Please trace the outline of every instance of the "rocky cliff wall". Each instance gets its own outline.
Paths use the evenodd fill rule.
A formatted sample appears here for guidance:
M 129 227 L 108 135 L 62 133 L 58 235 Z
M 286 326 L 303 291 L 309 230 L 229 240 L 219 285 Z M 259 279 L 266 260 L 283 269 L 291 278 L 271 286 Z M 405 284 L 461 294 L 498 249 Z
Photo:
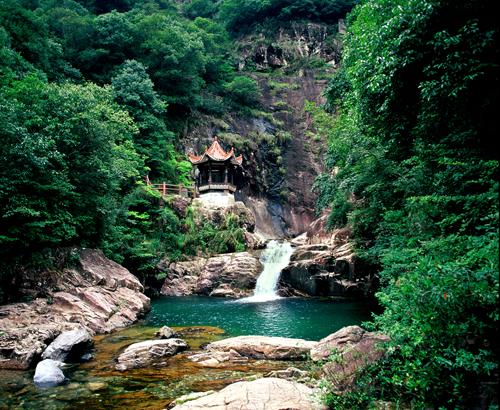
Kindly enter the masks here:
M 150 300 L 142 293 L 143 287 L 136 277 L 123 267 L 105 257 L 101 251 L 89 249 L 78 250 L 78 259 L 73 268 L 68 268 L 61 271 L 48 271 L 39 275 L 27 276 L 25 280 L 25 287 L 35 292 L 44 292 L 46 296 L 37 298 L 27 303 L 18 303 L 0 306 L 0 368 L 21 369 L 29 368 L 38 360 L 45 349 L 61 332 L 77 328 L 84 328 L 92 334 L 105 333 L 131 324 L 150 309 Z
M 185 132 L 182 143 L 186 152 L 190 150 L 201 151 L 210 144 L 214 135 L 218 135 L 226 147 L 233 146 L 244 156 L 245 184 L 237 195 L 253 212 L 256 217 L 256 231 L 270 238 L 287 236 L 291 237 L 301 234 L 315 218 L 315 208 L 316 196 L 312 189 L 315 178 L 323 169 L 322 158 L 326 144 L 315 132 L 310 115 L 304 110 L 307 102 L 324 103 L 322 94 L 327 84 L 327 80 L 334 70 L 341 48 L 336 26 L 328 26 L 312 23 L 292 23 L 286 27 L 277 27 L 273 33 L 254 33 L 239 39 L 237 47 L 240 61 L 239 67 L 243 74 L 253 77 L 259 84 L 262 94 L 259 102 L 260 106 L 244 114 L 233 112 L 218 118 L 200 115 Z
M 326 85 L 324 74 L 314 70 L 306 70 L 296 75 L 290 76 L 274 76 L 252 73 L 262 90 L 261 108 L 252 111 L 250 116 L 230 114 L 221 119 L 206 116 L 198 119 L 198 125 L 187 132 L 184 138 L 185 150 L 193 149 L 199 152 L 209 145 L 214 135 L 218 135 L 226 147 L 234 146 L 238 153 L 243 153 L 245 176 L 244 184 L 236 195 L 256 216 L 256 231 L 269 238 L 288 236 L 295 236 L 305 231 L 314 218 L 316 195 L 312 190 L 315 178 L 323 169 L 322 159 L 325 143 L 315 134 L 310 116 L 305 109 L 306 102 L 310 101 L 319 104 L 323 102 L 322 93 Z

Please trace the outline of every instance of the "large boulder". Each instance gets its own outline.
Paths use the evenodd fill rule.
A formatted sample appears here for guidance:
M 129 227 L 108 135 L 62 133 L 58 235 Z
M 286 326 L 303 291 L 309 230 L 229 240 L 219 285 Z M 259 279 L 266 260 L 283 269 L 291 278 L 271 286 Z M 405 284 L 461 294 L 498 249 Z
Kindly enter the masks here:
M 210 343 L 206 348 L 206 352 L 228 352 L 233 351 L 244 357 L 255 359 L 288 360 L 298 360 L 305 359 L 308 355 L 311 349 L 315 347 L 317 342 L 300 339 L 266 336 L 239 336 Z
M 319 341 L 315 347 L 310 352 L 312 361 L 317 361 L 326 360 L 326 362 L 322 367 L 322 371 L 324 375 L 332 384 L 334 390 L 340 391 L 345 390 L 350 388 L 354 381 L 356 372 L 360 369 L 369 364 L 376 362 L 384 355 L 385 351 L 384 345 L 391 339 L 387 336 L 377 332 L 368 332 L 358 326 L 347 326 Z
M 63 383 L 66 379 L 61 369 L 63 364 L 62 362 L 49 359 L 45 359 L 38 363 L 35 371 L 34 378 L 34 383 L 39 387 L 53 387 Z
M 37 298 L 31 302 L 0 306 L 0 368 L 15 369 L 27 369 L 36 363 L 52 341 L 63 332 L 73 330 L 77 323 L 91 335 L 99 333 L 107 333 L 133 323 L 150 309 L 150 300 L 142 293 L 143 287 L 136 277 L 123 267 L 105 257 L 101 251 L 89 249 L 71 250 L 78 259 L 71 268 L 66 268 L 60 271 L 43 272 L 38 275 L 27 273 L 22 287 L 34 289 L 44 287 L 36 292 L 50 296 Z
M 326 408 L 314 400 L 314 390 L 303 384 L 278 378 L 263 378 L 252 381 L 244 381 L 231 384 L 217 393 L 213 393 L 197 399 L 188 401 L 174 407 L 173 410 L 193 410 L 200 409 L 223 410 L 250 409 L 273 410 L 295 409 L 299 410 L 315 410 Z
M 63 362 L 68 361 L 79 361 L 84 354 L 92 347 L 93 343 L 91 334 L 85 328 L 79 328 L 61 333 L 45 350 L 42 355 L 42 359 L 50 359 Z
M 338 229 L 331 231 L 326 230 L 327 219 L 326 215 L 311 223 L 307 232 L 292 240 L 295 250 L 290 263 L 281 273 L 279 285 L 279 295 L 284 296 L 293 296 L 291 295 L 362 297 L 372 295 L 377 285 L 377 278 L 370 274 L 370 269 L 362 264 L 356 256 L 350 240 L 351 232 L 346 228 Z
M 182 339 L 172 338 L 174 339 L 149 340 L 133 344 L 129 346 L 121 353 L 117 359 L 116 369 L 121 371 L 153 365 L 157 366 L 166 364 L 165 358 L 166 359 L 188 348 L 188 344 Z
M 201 257 L 188 261 L 173 263 L 169 265 L 166 278 L 161 290 L 162 295 L 173 296 L 181 296 L 195 294 L 216 296 L 243 297 L 251 294 L 262 268 L 259 258 L 247 252 L 237 252 L 239 253 L 223 254 L 209 258 Z

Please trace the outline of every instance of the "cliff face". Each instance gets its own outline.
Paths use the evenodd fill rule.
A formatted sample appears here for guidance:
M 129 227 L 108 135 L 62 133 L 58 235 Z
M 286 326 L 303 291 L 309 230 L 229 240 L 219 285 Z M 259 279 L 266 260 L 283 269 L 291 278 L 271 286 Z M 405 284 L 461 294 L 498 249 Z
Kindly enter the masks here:
M 338 27 L 322 24 L 293 22 L 287 27 L 278 27 L 275 33 L 254 33 L 240 39 L 238 48 L 239 58 L 239 70 L 260 70 L 265 69 L 288 68 L 303 63 L 307 60 L 315 59 L 324 61 L 331 65 L 338 63 L 341 45 L 336 37 L 337 29 L 343 30 L 343 23 L 340 19 Z
M 262 90 L 261 109 L 253 111 L 251 116 L 246 117 L 231 115 L 221 119 L 207 117 L 200 119 L 199 125 L 191 129 L 184 140 L 187 149 L 194 147 L 199 151 L 211 142 L 212 137 L 217 134 L 224 144 L 231 145 L 244 155 L 245 183 L 237 195 L 255 214 L 257 231 L 269 237 L 295 236 L 305 231 L 314 218 L 316 195 L 312 190 L 315 178 L 322 170 L 322 150 L 325 143 L 317 138 L 313 131 L 309 114 L 304 109 L 307 100 L 319 104 L 323 102 L 322 93 L 326 85 L 326 80 L 317 78 L 317 72 L 313 70 L 304 70 L 297 75 L 276 76 L 260 73 L 252 73 Z
M 105 333 L 130 325 L 150 309 L 150 300 L 142 293 L 143 287 L 136 277 L 123 267 L 105 257 L 100 250 L 80 249 L 74 253 L 79 258 L 72 268 L 66 268 L 60 271 L 48 271 L 31 275 L 27 273 L 22 286 L 37 299 L 26 303 L 18 303 L 0 306 L 0 369 L 26 369 L 36 363 L 48 345 L 62 332 L 82 327 L 92 334 Z M 45 293 L 46 297 L 41 297 L 37 292 Z
M 262 93 L 258 107 L 245 114 L 237 113 L 226 114 L 222 119 L 208 116 L 198 118 L 196 122 L 184 135 L 183 142 L 185 150 L 193 149 L 200 151 L 210 144 L 214 135 L 218 135 L 226 147 L 233 146 L 244 156 L 245 182 L 237 194 L 237 199 L 241 200 L 254 212 L 256 219 L 256 231 L 268 237 L 296 236 L 307 230 L 308 225 L 314 220 L 316 196 L 312 189 L 316 176 L 323 170 L 322 157 L 325 144 L 314 131 L 311 119 L 306 109 L 307 101 L 319 104 L 324 102 L 322 95 L 327 83 L 327 79 L 334 69 L 341 47 L 335 28 L 313 23 L 292 23 L 287 28 L 279 28 L 272 34 L 255 33 L 239 39 L 236 47 L 239 53 L 240 69 L 257 81 Z M 342 30 L 342 21 L 338 26 Z

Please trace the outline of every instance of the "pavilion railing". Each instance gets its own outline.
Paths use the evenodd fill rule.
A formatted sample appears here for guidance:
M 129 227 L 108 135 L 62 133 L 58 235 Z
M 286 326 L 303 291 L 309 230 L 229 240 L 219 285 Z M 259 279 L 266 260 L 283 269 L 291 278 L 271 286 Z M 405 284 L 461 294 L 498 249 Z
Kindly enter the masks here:
M 169 184 L 164 182 L 160 183 L 152 183 L 147 176 L 146 181 L 147 185 L 159 191 L 162 196 L 173 195 L 178 195 L 189 198 L 196 198 L 196 189 L 194 185 L 186 186 L 179 184 Z

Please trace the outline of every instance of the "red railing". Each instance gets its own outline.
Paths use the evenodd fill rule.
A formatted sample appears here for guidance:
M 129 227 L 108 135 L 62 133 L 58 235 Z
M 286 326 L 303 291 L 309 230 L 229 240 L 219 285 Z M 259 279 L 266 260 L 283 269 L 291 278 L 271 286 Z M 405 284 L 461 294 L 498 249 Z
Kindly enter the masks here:
M 196 190 L 194 186 L 185 186 L 181 184 L 169 184 L 164 182 L 160 183 L 152 183 L 146 175 L 145 181 L 146 180 L 147 185 L 159 191 L 163 196 L 172 195 L 178 195 L 186 197 L 195 198 L 196 196 Z

